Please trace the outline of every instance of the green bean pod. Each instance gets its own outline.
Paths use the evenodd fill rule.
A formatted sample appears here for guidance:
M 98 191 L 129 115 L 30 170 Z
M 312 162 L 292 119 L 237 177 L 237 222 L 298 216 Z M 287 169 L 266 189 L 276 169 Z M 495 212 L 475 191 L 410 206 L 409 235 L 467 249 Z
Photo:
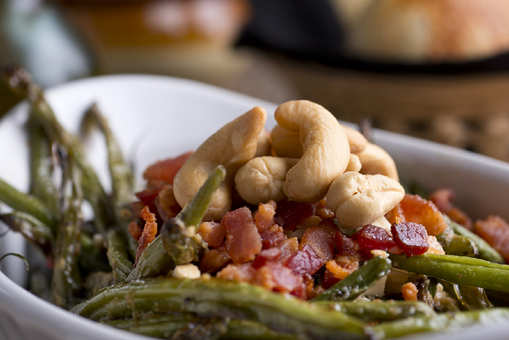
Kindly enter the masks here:
M 133 267 L 133 263 L 129 260 L 128 253 L 126 247 L 126 243 L 123 236 L 120 231 L 114 230 L 110 230 L 107 235 L 107 254 L 108 260 L 113 272 L 113 277 L 115 282 L 124 281 L 126 280 L 128 275 Z
M 351 301 L 333 302 L 325 301 L 317 302 L 317 304 L 327 307 L 331 310 L 338 311 L 367 322 L 375 322 L 392 321 L 417 316 L 431 316 L 436 314 L 431 307 L 424 303 L 416 301 L 382 300 L 375 300 L 373 301 Z
M 385 276 L 390 272 L 391 266 L 391 262 L 388 258 L 374 257 L 368 261 L 362 266 L 351 274 L 314 298 L 312 301 L 335 301 L 352 300 L 354 299 L 366 291 L 373 284 L 378 280 Z
M 50 256 L 52 255 L 52 249 L 54 242 L 54 238 L 50 228 L 30 215 L 17 211 L 0 215 L 0 220 L 8 226 L 12 230 L 21 234 L 26 239 L 30 241 L 41 249 L 45 255 Z
M 446 216 L 444 216 L 447 223 L 456 234 L 466 237 L 474 243 L 478 250 L 479 258 L 489 261 L 499 263 L 505 263 L 503 257 L 492 247 L 484 240 L 482 238 L 468 230 L 462 226 L 454 222 Z
M 166 273 L 170 270 L 177 264 L 188 263 L 197 258 L 198 253 L 202 246 L 192 229 L 188 228 L 197 226 L 201 221 L 210 203 L 213 194 L 225 179 L 226 171 L 223 166 L 217 166 L 193 199 L 175 218 L 168 221 L 162 227 L 161 234 L 152 241 L 142 253 L 135 268 L 128 276 L 128 281 L 134 280 Z
M 416 273 L 423 274 L 455 283 L 465 285 L 473 286 L 500 291 L 509 292 L 509 285 L 506 284 L 509 282 L 509 266 L 495 263 L 484 260 L 460 256 L 428 254 L 424 255 L 408 257 L 401 255 L 392 255 L 391 258 L 395 267 Z
M 333 338 L 352 339 L 365 338 L 363 322 L 339 312 L 330 311 L 325 308 L 306 302 L 290 296 L 271 292 L 263 288 L 243 283 L 224 281 L 216 279 L 209 279 L 185 280 L 160 278 L 134 282 L 122 285 L 110 287 L 91 299 L 73 308 L 74 313 L 99 321 L 104 321 L 122 318 L 136 318 L 136 314 L 150 312 L 156 313 L 179 312 L 195 313 L 201 317 L 243 319 L 260 323 L 275 331 L 296 334 L 301 338 Z
M 18 190 L 0 178 L 0 201 L 11 207 L 13 210 L 26 213 L 32 216 L 43 223 L 48 226 L 54 226 L 55 222 L 50 211 L 40 200 L 33 196 L 22 192 Z
M 509 309 L 497 308 L 487 310 L 440 314 L 435 316 L 414 317 L 392 322 L 383 323 L 373 327 L 368 331 L 374 339 L 378 339 L 395 338 L 427 332 L 456 331 L 475 325 L 493 325 L 498 323 L 507 322 L 509 319 Z

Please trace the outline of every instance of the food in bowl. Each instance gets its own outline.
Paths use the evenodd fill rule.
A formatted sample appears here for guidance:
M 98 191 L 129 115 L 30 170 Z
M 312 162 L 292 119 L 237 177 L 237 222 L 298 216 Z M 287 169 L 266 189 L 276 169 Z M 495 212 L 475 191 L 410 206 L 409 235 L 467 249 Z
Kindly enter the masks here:
M 65 233 L 31 240 L 50 240 L 46 251 L 53 260 L 53 301 L 86 317 L 127 330 L 160 337 L 172 336 L 254 338 L 330 337 L 334 338 L 393 337 L 414 332 L 450 329 L 479 320 L 487 322 L 506 317 L 505 309 L 459 312 L 489 306 L 488 301 L 500 303 L 504 291 L 505 269 L 500 254 L 479 238 L 447 220 L 436 208 L 468 226 L 468 216 L 452 205 L 449 192 L 432 194 L 435 205 L 422 198 L 405 194 L 387 154 L 383 152 L 384 168 L 362 155 L 371 145 L 360 135 L 327 118 L 330 113 L 316 104 L 303 101 L 285 103 L 277 109 L 278 128 L 271 132 L 271 148 L 267 148 L 267 136 L 263 131 L 265 112 L 258 108 L 251 110 L 210 137 L 191 154 L 156 163 L 145 171 L 146 187 L 133 200 L 129 170 L 106 123 L 95 108 L 86 113 L 83 126 L 100 126 L 107 137 L 111 172 L 113 176 L 113 194 L 102 200 L 89 198 L 101 197 L 101 190 L 92 190 L 95 176 L 84 160 L 77 141 L 60 127 L 52 117 L 40 91 L 21 77 L 11 79 L 11 85 L 24 84 L 33 102 L 31 115 L 42 125 L 43 141 L 58 135 L 58 146 L 46 150 L 55 158 L 32 158 L 51 162 L 32 162 L 33 173 L 46 180 L 44 185 L 32 185 L 32 196 L 3 189 L 2 200 L 46 223 L 33 223 L 46 231 L 54 218 L 59 226 L 81 225 L 83 221 L 72 204 L 83 193 L 98 216 L 80 228 L 59 228 Z M 315 172 L 314 185 L 303 190 L 290 184 L 306 181 L 302 179 L 288 183 L 286 174 L 312 151 L 332 140 L 336 141 L 321 150 L 349 156 L 349 160 L 327 160 L 326 164 L 345 168 L 336 176 L 332 166 L 320 177 Z M 69 191 L 55 191 L 64 197 L 64 214 L 51 217 L 51 196 L 39 190 L 53 187 L 42 170 L 49 165 L 61 170 Z M 279 120 L 289 112 L 316 114 L 311 120 L 302 119 L 308 138 L 301 138 L 299 133 Z M 271 167 L 269 172 L 262 172 L 266 158 L 277 159 L 284 155 L 278 134 L 286 136 L 293 161 L 281 161 L 287 170 Z M 219 258 L 216 253 L 231 258 L 214 268 L 205 266 L 207 258 Z M 253 179 L 268 178 L 257 173 L 268 174 L 271 181 L 254 182 L 252 193 L 241 186 Z M 366 201 L 350 199 L 348 188 L 358 186 L 352 197 L 373 198 L 366 209 Z M 229 152 L 229 145 L 251 152 Z M 323 190 L 325 176 L 330 176 L 332 184 Z M 186 169 L 196 171 L 194 176 L 185 173 Z M 332 136 L 326 141 L 320 138 L 324 135 Z M 436 233 L 439 244 L 432 237 Z

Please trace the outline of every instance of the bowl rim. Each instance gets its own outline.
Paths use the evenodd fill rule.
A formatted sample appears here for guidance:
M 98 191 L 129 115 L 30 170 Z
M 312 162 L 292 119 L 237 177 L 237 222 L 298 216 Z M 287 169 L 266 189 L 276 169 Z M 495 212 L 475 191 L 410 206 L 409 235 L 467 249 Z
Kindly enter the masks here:
M 62 334 L 90 336 L 90 328 L 94 328 L 94 337 L 102 337 L 110 339 L 149 339 L 148 337 L 121 330 L 90 320 L 58 307 L 51 303 L 41 299 L 22 287 L 13 282 L 10 278 L 0 271 L 0 294 L 6 301 L 0 305 L 0 310 L 14 318 L 21 313 L 24 319 L 32 320 L 31 326 L 35 329 L 48 328 L 58 329 Z M 190 80 L 165 76 L 134 74 L 98 76 L 77 80 L 44 90 L 51 96 L 56 96 L 61 91 L 66 91 L 73 87 L 87 84 L 91 85 L 101 82 L 121 81 L 126 82 L 131 81 L 142 82 L 149 81 L 153 82 L 172 83 L 186 89 L 209 96 L 219 96 L 228 101 L 244 105 L 246 101 L 259 103 L 268 107 L 275 107 L 275 104 L 215 86 Z M 488 157 L 452 147 L 399 134 L 375 129 L 373 134 L 381 143 L 388 142 L 396 144 L 405 144 L 406 148 L 419 150 L 426 149 L 426 152 L 440 154 L 467 162 L 475 162 L 499 171 L 505 171 L 509 173 L 509 164 Z M 21 102 L 9 111 L 7 115 L 16 113 L 26 108 L 27 103 Z M 435 336 L 442 333 L 434 333 Z M 430 334 L 425 334 L 429 338 Z

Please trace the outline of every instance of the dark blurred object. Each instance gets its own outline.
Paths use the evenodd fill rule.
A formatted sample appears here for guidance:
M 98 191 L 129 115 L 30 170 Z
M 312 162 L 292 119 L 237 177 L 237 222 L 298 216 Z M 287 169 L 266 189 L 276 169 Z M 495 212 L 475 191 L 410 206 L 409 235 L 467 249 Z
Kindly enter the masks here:
M 52 6 L 35 0 L 0 0 L 0 66 L 11 64 L 21 65 L 31 73 L 37 82 L 46 87 L 62 83 L 73 79 L 90 75 L 93 69 L 93 63 L 86 49 L 72 33 L 72 30 Z M 17 100 L 0 83 L 0 113 L 5 113 Z

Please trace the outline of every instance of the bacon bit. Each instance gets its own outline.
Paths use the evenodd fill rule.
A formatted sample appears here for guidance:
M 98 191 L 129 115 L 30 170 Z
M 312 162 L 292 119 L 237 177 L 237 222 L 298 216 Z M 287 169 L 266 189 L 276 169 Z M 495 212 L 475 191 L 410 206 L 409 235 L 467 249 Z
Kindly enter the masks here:
M 380 227 L 368 224 L 354 234 L 352 238 L 358 243 L 361 250 L 364 254 L 370 256 L 370 251 L 376 249 L 383 250 L 387 250 L 396 245 L 391 235 L 384 229 Z
M 249 262 L 244 264 L 230 264 L 217 273 L 216 277 L 221 279 L 242 282 L 251 282 L 256 274 L 256 271 Z
M 281 254 L 279 258 L 280 262 L 284 263 L 298 252 L 299 248 L 299 245 L 297 237 L 293 237 L 283 241 L 279 247 L 280 251 L 281 249 Z
M 159 192 L 155 200 L 155 206 L 159 215 L 164 222 L 174 217 L 179 213 L 181 209 L 174 196 L 173 189 L 172 185 L 165 185 Z
M 253 262 L 253 267 L 255 268 L 259 268 L 270 262 L 276 261 L 280 257 L 282 253 L 281 249 L 277 248 L 269 248 L 271 249 L 266 249 L 261 251 L 260 254 L 258 254 Z
M 150 182 L 156 182 L 161 181 L 169 184 L 173 184 L 174 177 L 183 165 L 187 159 L 191 156 L 192 152 L 187 152 L 176 157 L 163 160 L 157 162 L 147 167 L 143 174 L 143 178 Z
M 425 227 L 418 223 L 406 222 L 407 223 L 394 224 L 390 227 L 395 241 L 407 256 L 421 255 L 427 251 L 429 247 L 428 240 L 428 235 Z
M 401 290 L 403 297 L 405 301 L 417 301 L 418 290 L 414 283 L 410 282 L 408 282 L 403 285 L 402 284 Z
M 392 224 L 396 224 L 406 222 L 405 215 L 404 217 L 403 211 L 400 205 L 399 204 L 385 215 L 386 219 Z
M 224 225 L 216 222 L 204 222 L 200 224 L 197 232 L 208 245 L 208 246 L 212 248 L 216 248 L 222 245 L 224 241 L 226 234 L 226 230 Z
M 442 233 L 447 227 L 446 221 L 436 206 L 430 201 L 424 199 L 417 195 L 408 195 L 408 193 L 400 203 L 406 221 L 421 224 L 426 228 L 428 234 L 436 236 Z
M 340 232 L 338 232 L 335 236 L 336 247 L 339 255 L 350 256 L 360 256 L 359 253 L 359 244 L 357 243 L 353 240 Z
M 220 247 L 222 248 L 212 249 L 206 252 L 203 256 L 200 261 L 200 268 L 202 272 L 212 273 L 216 272 L 225 266 L 231 259 L 224 247 Z
M 262 286 L 268 289 L 280 292 L 290 292 L 294 290 L 299 287 L 302 283 L 302 277 L 298 276 L 288 268 L 279 263 L 269 262 L 264 266 L 257 270 L 254 281 L 254 283 Z
M 472 220 L 468 216 L 468 215 L 461 210 L 456 207 L 451 203 L 454 198 L 454 192 L 449 189 L 439 189 L 434 192 L 430 195 L 430 199 L 437 207 L 440 211 L 446 214 L 455 222 L 462 225 L 468 229 L 473 230 L 473 225 Z
M 506 262 L 509 262 L 509 224 L 505 220 L 498 216 L 490 216 L 484 220 L 479 220 L 475 222 L 474 227 L 477 234 L 485 240 L 503 256 Z
M 234 263 L 242 263 L 253 260 L 258 253 L 262 250 L 262 240 L 253 220 L 251 212 L 246 206 L 229 212 L 225 214 L 221 222 L 224 226 L 226 230 L 226 249 Z
M 269 201 L 268 203 L 262 204 L 260 203 L 256 212 L 254 216 L 255 223 L 260 233 L 267 229 L 275 224 L 274 219 L 276 212 L 276 203 L 273 201 Z
M 286 236 L 282 227 L 276 224 L 274 224 L 266 230 L 265 229 L 262 233 L 261 231 L 262 245 L 263 249 L 266 249 L 271 248 L 277 246 L 286 239 Z
M 322 225 L 311 227 L 306 229 L 301 240 L 300 247 L 310 246 L 314 251 L 322 260 L 324 263 L 332 259 L 334 255 L 335 236 L 338 231 L 337 229 L 326 225 Z
M 136 197 L 142 202 L 143 206 L 148 206 L 151 211 L 157 211 L 157 208 L 155 204 L 155 200 L 162 189 L 162 186 L 157 186 L 159 187 L 149 188 L 139 192 L 135 193 Z
M 142 229 L 140 225 L 139 225 L 137 221 L 133 221 L 129 223 L 128 228 L 128 232 L 137 242 L 140 237 L 142 233 Z
M 354 271 L 358 269 L 359 265 L 359 262 L 357 258 L 344 256 L 345 257 L 340 257 L 335 260 L 328 261 L 326 264 L 326 268 L 336 279 L 341 280 L 345 278 Z
M 428 240 L 429 247 L 425 254 L 430 254 L 445 255 L 445 252 L 443 248 L 435 236 L 429 235 L 427 240 Z
M 141 212 L 141 218 L 145 221 L 145 225 L 143 229 L 142 233 L 138 240 L 138 245 L 136 255 L 136 263 L 143 252 L 148 245 L 155 239 L 158 229 L 156 219 L 156 215 L 150 212 L 149 206 L 145 206 Z
M 275 218 L 276 223 L 282 226 L 286 230 L 293 230 L 303 221 L 314 214 L 314 208 L 312 204 L 308 203 L 299 202 L 291 201 L 282 201 L 278 203 L 277 208 L 277 212 Z
M 297 275 L 312 275 L 318 271 L 323 265 L 325 261 L 317 255 L 313 249 L 308 245 L 306 245 L 287 261 L 286 266 L 294 271 Z
M 317 205 L 316 208 L 316 215 L 323 219 L 331 219 L 335 217 L 335 212 L 331 209 L 326 207 L 326 202 L 323 198 Z

